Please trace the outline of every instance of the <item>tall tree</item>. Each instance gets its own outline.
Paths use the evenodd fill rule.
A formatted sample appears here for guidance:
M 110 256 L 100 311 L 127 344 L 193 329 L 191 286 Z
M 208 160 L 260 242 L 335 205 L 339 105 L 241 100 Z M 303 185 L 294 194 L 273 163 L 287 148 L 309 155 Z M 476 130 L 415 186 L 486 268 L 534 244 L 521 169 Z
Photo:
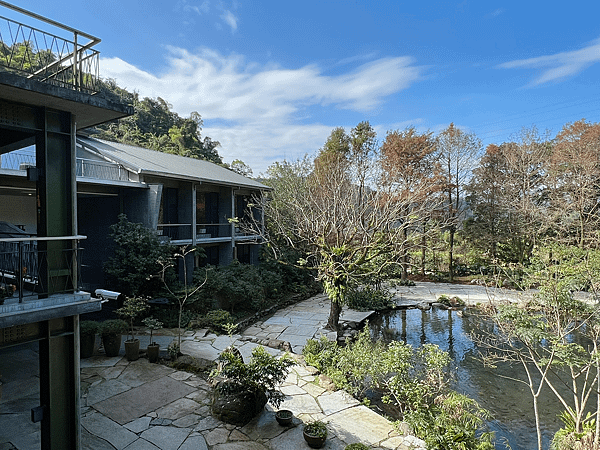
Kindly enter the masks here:
M 391 264 L 397 263 L 399 250 L 404 238 L 402 227 L 397 225 L 412 221 L 408 212 L 414 213 L 412 206 L 417 204 L 422 192 L 399 192 L 398 183 L 382 175 L 381 161 L 374 131 L 368 122 L 362 122 L 347 135 L 342 129 L 335 129 L 314 160 L 305 159 L 294 163 L 276 163 L 269 170 L 270 179 L 265 181 L 275 188 L 262 203 L 272 235 L 267 237 L 273 243 L 279 239 L 296 248 L 302 249 L 307 256 L 303 263 L 315 268 L 331 301 L 328 324 L 333 330 L 338 328 L 340 314 L 350 289 L 379 274 Z
M 402 279 L 407 279 L 409 264 L 409 252 L 416 244 L 408 235 L 420 229 L 423 231 L 421 235 L 422 269 L 426 247 L 426 224 L 431 216 L 431 209 L 422 207 L 426 202 L 432 204 L 440 200 L 434 196 L 439 190 L 441 183 L 439 164 L 435 150 L 435 141 L 431 132 L 418 133 L 414 127 L 409 127 L 404 130 L 388 131 L 386 138 L 381 148 L 382 175 L 388 183 L 393 183 L 399 196 L 413 199 L 413 204 L 404 203 L 405 210 L 401 216 L 412 220 L 402 222 L 403 242 L 401 253 Z
M 454 276 L 454 259 L 453 255 L 455 243 L 455 235 L 459 226 L 464 219 L 467 208 L 465 190 L 477 161 L 481 147 L 481 142 L 474 134 L 463 132 L 452 123 L 437 136 L 437 145 L 439 154 L 441 170 L 444 177 L 445 191 L 446 195 L 445 214 L 448 221 L 449 241 L 449 257 L 448 261 L 450 282 Z
M 567 243 L 571 242 L 581 248 L 591 245 L 597 246 L 596 234 L 600 223 L 599 205 L 600 163 L 600 123 L 593 124 L 583 120 L 566 124 L 555 138 L 548 170 L 549 181 L 548 185 L 552 187 L 550 194 L 551 209 L 555 218 L 556 231 Z
M 203 121 L 199 113 L 193 111 L 188 118 L 181 117 L 177 113 L 172 111 L 172 105 L 165 100 L 159 97 L 155 99 L 146 97 L 141 100 L 137 93 L 130 93 L 123 89 L 118 87 L 113 80 L 101 81 L 100 88 L 103 95 L 123 99 L 132 103 L 135 111 L 133 115 L 119 120 L 100 125 L 96 129 L 98 133 L 98 137 L 128 144 L 140 146 L 163 152 L 210 161 L 217 164 L 223 164 L 222 158 L 216 150 L 221 144 L 207 136 L 202 136 Z

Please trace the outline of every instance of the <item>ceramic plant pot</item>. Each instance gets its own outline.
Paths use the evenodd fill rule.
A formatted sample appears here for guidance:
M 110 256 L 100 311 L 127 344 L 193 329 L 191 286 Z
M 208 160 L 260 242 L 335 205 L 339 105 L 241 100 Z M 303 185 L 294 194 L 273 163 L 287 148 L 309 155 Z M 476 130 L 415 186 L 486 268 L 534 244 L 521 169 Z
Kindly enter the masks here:
M 320 448 L 324 445 L 326 438 L 326 436 L 321 436 L 308 434 L 306 430 L 303 430 L 303 436 L 308 445 L 312 448 Z
M 154 363 L 158 362 L 159 358 L 159 352 L 160 348 L 159 344 L 149 344 L 147 348 L 147 353 L 149 362 Z
M 292 423 L 293 415 L 292 411 L 288 410 L 280 410 L 276 412 L 276 416 L 275 416 L 278 423 L 282 426 L 288 426 Z
M 120 334 L 103 334 L 102 337 L 102 341 L 106 356 L 109 357 L 114 357 L 119 355 L 120 347 L 121 349 L 122 335 Z
M 125 351 L 126 357 L 128 361 L 135 361 L 139 359 L 139 352 L 140 344 L 139 339 L 132 339 L 134 340 L 129 340 L 125 341 Z
M 80 356 L 82 359 L 91 357 L 94 353 L 96 344 L 96 334 L 86 334 L 80 336 Z

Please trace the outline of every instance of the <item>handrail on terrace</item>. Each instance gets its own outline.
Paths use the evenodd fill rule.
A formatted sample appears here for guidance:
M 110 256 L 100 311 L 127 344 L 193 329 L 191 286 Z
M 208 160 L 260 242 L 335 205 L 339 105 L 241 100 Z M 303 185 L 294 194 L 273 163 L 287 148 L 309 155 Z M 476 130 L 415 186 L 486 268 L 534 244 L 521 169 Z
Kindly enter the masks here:
M 46 32 L 0 15 L 0 68 L 48 83 L 77 90 L 83 90 L 92 93 L 96 92 L 97 84 L 99 77 L 99 51 L 90 49 L 102 40 L 89 34 L 0 0 L 0 6 L 4 7 L 35 19 L 72 34 L 71 40 Z M 78 42 L 81 36 L 89 41 L 85 43 Z
M 72 236 L 40 237 L 27 236 L 23 237 L 0 238 L 0 286 L 8 294 L 9 299 L 14 297 L 14 293 L 7 291 L 12 287 L 17 290 L 19 304 L 23 302 L 23 298 L 27 296 L 36 297 L 59 293 L 72 293 L 80 289 L 79 277 L 81 262 L 81 250 L 77 242 L 88 238 L 82 234 Z M 70 241 L 74 243 L 70 248 L 55 247 L 50 243 L 57 243 L 63 241 Z M 46 250 L 40 250 L 37 245 L 41 242 L 46 243 Z M 0 305 L 6 298 L 0 297 Z

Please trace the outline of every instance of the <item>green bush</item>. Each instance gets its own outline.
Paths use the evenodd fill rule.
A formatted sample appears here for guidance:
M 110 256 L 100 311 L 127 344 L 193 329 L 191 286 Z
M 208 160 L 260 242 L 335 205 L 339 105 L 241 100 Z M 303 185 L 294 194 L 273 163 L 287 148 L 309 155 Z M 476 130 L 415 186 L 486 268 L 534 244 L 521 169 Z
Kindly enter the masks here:
M 81 336 L 90 335 L 94 335 L 98 333 L 99 329 L 99 323 L 95 321 L 87 320 L 85 320 L 80 322 L 80 334 Z
M 392 299 L 393 295 L 388 291 L 382 288 L 376 288 L 368 285 L 358 289 L 354 289 L 350 291 L 347 299 L 348 303 L 348 307 L 356 310 L 363 311 L 376 310 L 374 311 L 386 310 L 394 307 L 395 305 Z
M 428 344 L 416 349 L 402 342 L 395 341 L 387 345 L 380 341 L 372 341 L 368 326 L 359 333 L 356 341 L 344 347 L 325 341 L 309 340 L 303 352 L 306 361 L 318 368 L 329 376 L 338 388 L 342 388 L 359 398 L 363 397 L 367 390 L 374 389 L 383 394 L 383 401 L 397 408 L 402 418 L 412 426 L 417 436 L 424 440 L 430 449 L 492 450 L 492 435 L 482 430 L 487 413 L 473 400 L 449 389 L 449 355 L 434 345 Z
M 110 227 L 110 235 L 114 241 L 114 255 L 107 260 L 104 265 L 108 286 L 113 290 L 118 291 L 128 296 L 133 296 L 144 293 L 150 293 L 160 288 L 159 280 L 151 277 L 159 273 L 161 267 L 157 261 L 164 259 L 173 252 L 169 245 L 162 243 L 154 232 L 141 224 L 129 222 L 124 214 L 120 214 L 118 223 Z
M 284 394 L 278 389 L 278 385 L 286 378 L 289 368 L 296 363 L 286 354 L 281 359 L 271 355 L 261 346 L 252 349 L 251 360 L 245 364 L 237 353 L 233 351 L 223 351 L 219 357 L 220 364 L 218 369 L 211 374 L 211 378 L 222 377 L 230 383 L 219 383 L 216 387 L 224 394 L 229 394 L 247 391 L 265 393 L 268 402 L 277 408 L 283 400 Z
M 99 330 L 100 335 L 117 334 L 123 334 L 127 332 L 128 328 L 128 324 L 124 320 L 118 319 L 111 319 L 100 323 Z
M 218 309 L 210 311 L 203 316 L 199 316 L 190 323 L 190 326 L 194 328 L 208 328 L 217 333 L 227 333 L 228 329 L 227 325 L 234 323 L 234 317 L 227 311 Z

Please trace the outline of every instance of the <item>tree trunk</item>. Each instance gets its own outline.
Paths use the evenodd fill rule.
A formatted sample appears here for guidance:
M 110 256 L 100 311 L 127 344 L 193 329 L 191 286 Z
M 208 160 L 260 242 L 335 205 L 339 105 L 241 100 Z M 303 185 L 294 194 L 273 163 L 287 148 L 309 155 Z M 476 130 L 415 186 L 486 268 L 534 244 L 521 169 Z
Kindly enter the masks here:
M 330 316 L 329 314 L 327 327 L 333 331 L 338 331 L 339 325 L 339 319 L 342 309 L 341 304 L 337 301 L 331 300 Z
M 454 273 L 453 254 L 454 242 L 455 230 L 453 225 L 450 229 L 449 244 L 449 281 L 452 282 L 454 278 Z

